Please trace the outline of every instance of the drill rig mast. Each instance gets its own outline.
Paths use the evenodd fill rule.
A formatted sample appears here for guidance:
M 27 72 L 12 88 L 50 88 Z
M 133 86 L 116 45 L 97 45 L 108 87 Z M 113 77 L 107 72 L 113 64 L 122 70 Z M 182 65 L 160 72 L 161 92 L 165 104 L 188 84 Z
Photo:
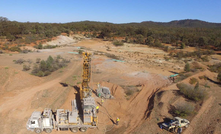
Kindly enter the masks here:
M 80 97 L 82 101 L 84 97 L 85 98 L 92 96 L 91 95 L 91 90 L 89 86 L 90 79 L 91 75 L 91 53 L 85 52 L 82 53 L 83 57 L 83 70 L 82 79 L 82 83 L 80 87 Z

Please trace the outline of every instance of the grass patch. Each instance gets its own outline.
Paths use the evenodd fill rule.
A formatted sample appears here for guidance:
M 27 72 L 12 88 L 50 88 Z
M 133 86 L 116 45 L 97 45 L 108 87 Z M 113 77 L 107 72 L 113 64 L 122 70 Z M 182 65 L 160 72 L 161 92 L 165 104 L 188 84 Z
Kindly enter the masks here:
M 9 67 L 5 67 L 5 69 L 9 69 Z
M 73 77 L 73 81 L 77 80 L 77 76 L 75 74 Z

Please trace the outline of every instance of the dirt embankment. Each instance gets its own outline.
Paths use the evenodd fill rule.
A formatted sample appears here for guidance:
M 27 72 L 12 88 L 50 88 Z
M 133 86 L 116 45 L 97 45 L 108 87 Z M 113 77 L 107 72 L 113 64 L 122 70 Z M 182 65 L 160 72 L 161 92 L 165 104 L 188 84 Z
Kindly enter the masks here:
M 56 39 L 49 42 L 44 43 L 43 46 L 52 45 L 52 46 L 56 46 L 57 44 L 57 46 L 72 45 L 78 41 L 75 39 L 72 38 L 74 37 L 70 37 L 61 35 L 56 38 Z
M 153 99 L 155 95 L 156 92 L 161 88 L 168 85 L 169 81 L 156 74 L 151 74 L 153 79 L 148 81 L 144 84 L 139 92 L 133 96 L 130 100 L 122 99 L 122 93 L 118 96 L 115 92 L 115 98 L 116 96 L 117 103 L 113 103 L 116 105 L 110 105 L 108 103 L 108 109 L 114 107 L 117 109 L 115 110 L 119 111 L 115 114 L 121 118 L 121 125 L 120 125 L 116 128 L 115 128 L 108 132 L 108 134 L 111 133 L 117 134 L 118 133 L 132 133 L 134 129 L 140 125 L 146 120 L 149 118 L 151 112 L 152 112 L 154 100 Z M 118 88 L 114 88 L 114 91 L 119 90 Z M 120 107 L 115 107 L 117 104 Z M 113 112 L 110 113 L 114 113 L 114 110 Z

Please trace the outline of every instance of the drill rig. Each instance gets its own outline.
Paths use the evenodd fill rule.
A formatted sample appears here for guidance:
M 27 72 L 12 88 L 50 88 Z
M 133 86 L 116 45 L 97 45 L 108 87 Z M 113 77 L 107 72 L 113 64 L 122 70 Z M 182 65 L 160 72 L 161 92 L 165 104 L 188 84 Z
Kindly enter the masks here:
M 89 86 L 89 84 L 91 76 L 91 53 L 85 52 L 82 53 L 83 57 L 83 67 L 82 82 L 80 88 L 80 97 L 82 105 L 83 113 L 83 121 L 85 125 L 89 125 L 96 126 L 97 124 L 97 120 L 96 109 L 96 104 L 94 98 L 92 96 L 92 90 Z
M 71 111 L 62 109 L 57 109 L 54 113 L 50 108 L 46 108 L 43 112 L 39 112 L 37 111 L 33 112 L 26 125 L 27 130 L 35 131 L 37 133 L 42 133 L 40 132 L 44 131 L 47 133 L 51 133 L 52 129 L 56 129 L 59 131 L 70 130 L 73 132 L 78 132 L 79 129 L 81 132 L 85 132 L 88 128 L 96 128 L 97 126 L 98 120 L 96 110 L 96 104 L 94 98 L 93 98 L 91 93 L 92 89 L 89 86 L 89 84 L 91 76 L 91 54 L 87 52 L 83 52 L 85 53 L 82 53 L 83 57 L 83 67 L 82 82 L 80 87 L 79 94 L 80 102 L 78 102 L 77 95 L 76 93 L 76 99 L 72 101 L 71 106 L 72 104 L 72 109 Z

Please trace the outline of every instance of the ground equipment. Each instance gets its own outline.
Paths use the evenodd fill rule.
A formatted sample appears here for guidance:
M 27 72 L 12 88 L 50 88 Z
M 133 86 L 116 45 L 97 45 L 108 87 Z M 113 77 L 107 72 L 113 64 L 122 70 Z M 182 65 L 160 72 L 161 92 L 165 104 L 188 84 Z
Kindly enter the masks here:
M 76 100 L 72 100 L 72 109 L 71 111 L 62 109 L 57 109 L 54 113 L 50 108 L 46 108 L 43 112 L 43 113 L 34 111 L 29 119 L 26 126 L 28 130 L 35 131 L 36 133 L 40 133 L 44 130 L 47 134 L 48 133 L 52 132 L 52 129 L 56 129 L 59 131 L 65 130 L 69 130 L 69 128 L 72 132 L 76 132 L 79 130 L 83 132 L 84 132 L 89 128 L 96 128 L 97 126 L 98 120 L 96 110 L 96 104 L 94 99 L 91 95 L 92 89 L 90 89 L 89 85 L 91 74 L 91 57 L 90 59 L 91 54 L 83 52 L 83 67 L 82 82 L 80 88 L 80 89 L 76 95 Z
M 110 89 L 107 87 L 101 87 L 99 83 L 97 85 L 98 87 L 96 91 L 97 91 L 97 96 L 102 98 L 109 99 L 113 99 L 114 98 L 111 94 Z
M 174 119 L 169 122 L 165 122 L 161 124 L 160 123 L 160 127 L 165 129 L 169 131 L 173 131 L 172 130 L 174 131 L 175 128 L 182 127 L 186 127 L 187 128 L 188 127 L 190 123 L 187 119 L 183 119 L 179 117 L 174 117 Z

